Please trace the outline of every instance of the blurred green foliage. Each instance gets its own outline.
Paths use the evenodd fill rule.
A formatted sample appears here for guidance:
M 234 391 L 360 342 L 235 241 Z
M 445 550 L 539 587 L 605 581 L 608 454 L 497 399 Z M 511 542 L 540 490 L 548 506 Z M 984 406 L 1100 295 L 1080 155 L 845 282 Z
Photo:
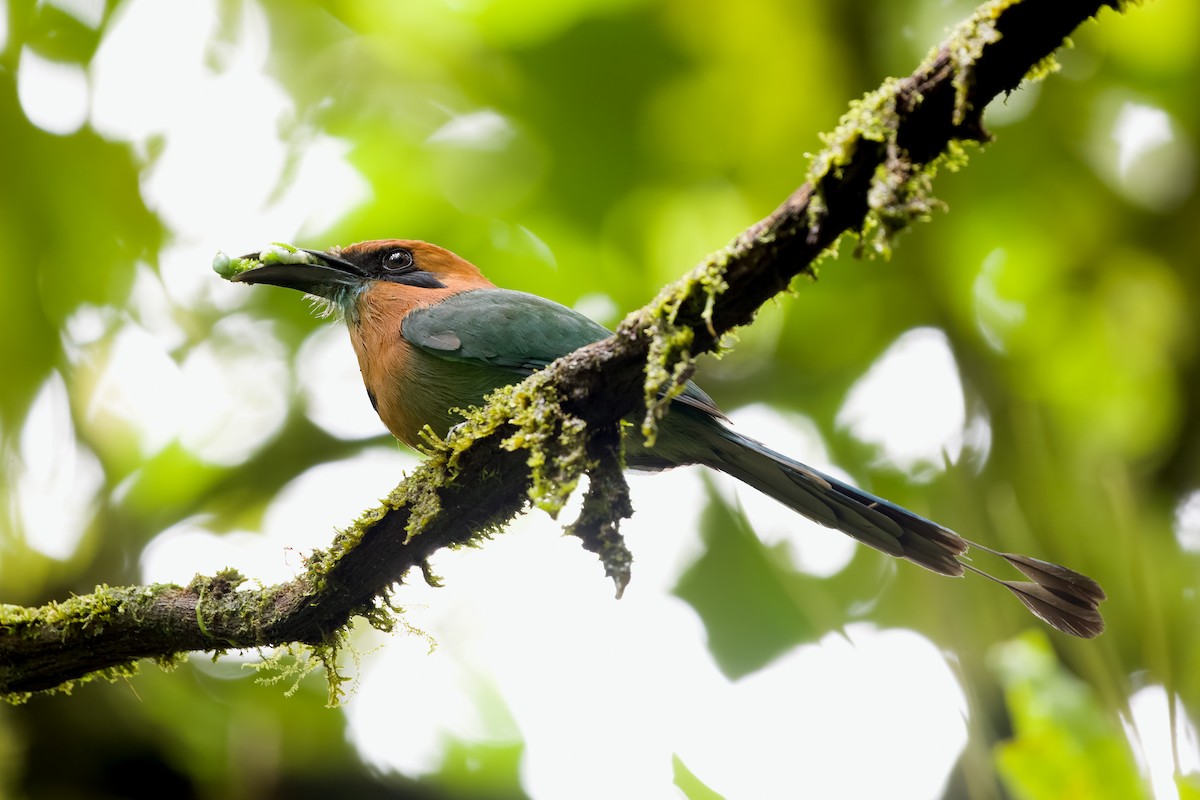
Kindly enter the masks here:
M 997 667 L 1004 684 L 1016 736 L 998 747 L 998 766 L 1017 798 L 1121 798 L 1127 800 L 1147 796 L 1124 734 L 1116 720 L 1106 714 L 1087 685 L 1061 668 L 1044 636 L 1027 635 L 997 648 Z
M 951 784 L 983 797 L 1132 797 L 1148 793 L 1120 724 L 1133 677 L 1167 686 L 1193 718 L 1200 713 L 1196 530 L 1188 540 L 1176 510 L 1200 485 L 1200 194 L 1196 193 L 1200 9 L 1186 0 L 1162 0 L 1083 26 L 1055 76 L 1000 102 L 988 115 L 997 142 L 934 186 L 950 210 L 903 237 L 890 263 L 853 260 L 850 247 L 820 266 L 820 280 L 767 307 L 729 356 L 704 363 L 703 384 L 726 409 L 758 401 L 811 415 L 838 464 L 874 490 L 1001 548 L 1039 554 L 1096 576 L 1109 591 L 1108 634 L 1094 643 L 1018 639 L 998 650 L 999 671 L 991 671 L 992 646 L 1034 623 L 980 582 L 886 580 L 883 556 L 861 551 L 846 571 L 825 582 L 796 572 L 715 495 L 701 530 L 706 553 L 681 575 L 676 592 L 702 616 L 715 660 L 729 676 L 748 674 L 796 643 L 817 640 L 869 600 L 868 620 L 916 628 L 955 655 L 972 701 L 971 743 Z M 845 2 L 628 0 L 262 1 L 272 42 L 267 68 L 295 103 L 291 119 L 213 120 L 213 124 L 274 125 L 294 158 L 317 133 L 342 139 L 370 194 L 326 229 L 302 231 L 309 247 L 394 235 L 438 241 L 483 266 L 495 283 L 598 309 L 608 324 L 777 205 L 803 177 L 807 158 L 848 102 L 892 74 L 906 74 L 972 3 L 926 0 Z M 87 125 L 63 135 L 33 125 L 18 94 L 23 53 L 86 68 L 135 0 L 107 0 L 93 25 L 79 4 L 8 0 L 0 54 L 0 218 L 6 310 L 0 317 L 0 457 L 8 467 L 0 491 L 0 601 L 30 604 L 87 591 L 98 582 L 136 583 L 140 549 L 164 528 L 204 513 L 215 530 L 255 527 L 269 498 L 300 472 L 384 440 L 341 440 L 310 422 L 295 391 L 283 425 L 239 464 L 215 463 L 176 438 L 153 445 L 95 411 L 102 374 L 124 324 L 158 330 L 131 295 L 139 264 L 158 269 L 162 250 L 179 239 L 144 191 L 164 141 L 109 142 Z M 351 796 L 520 797 L 519 746 L 452 743 L 441 773 L 416 783 L 368 771 L 344 737 L 344 718 L 322 708 L 320 680 L 304 682 L 299 701 L 195 663 L 175 671 L 0 710 L 0 796 L 132 796 L 131 775 L 151 775 L 162 795 L 216 797 L 316 796 L 323 786 Z M 945 330 L 962 376 L 968 410 L 987 419 L 991 444 L 916 482 L 835 422 L 848 390 L 899 334 L 922 325 Z M 78 458 L 97 461 L 101 476 L 71 554 L 50 557 L 27 540 L 19 496 L 27 412 L 54 373 L 64 380 Z M 178 337 L 163 348 L 175 364 L 197 351 L 228 311 L 210 298 L 161 297 Z M 257 292 L 244 303 L 293 351 L 318 325 L 296 298 Z M 1122 157 L 1115 131 L 1123 113 L 1140 108 L 1165 113 L 1172 140 Z M 245 0 L 220 0 L 207 58 L 215 74 L 245 42 Z M 693 797 L 712 796 L 678 758 L 676 780 Z M 94 335 L 77 331 L 89 319 L 101 320 Z M 213 230 L 212 249 L 235 246 Z M 63 773 L 66 752 L 80 780 Z

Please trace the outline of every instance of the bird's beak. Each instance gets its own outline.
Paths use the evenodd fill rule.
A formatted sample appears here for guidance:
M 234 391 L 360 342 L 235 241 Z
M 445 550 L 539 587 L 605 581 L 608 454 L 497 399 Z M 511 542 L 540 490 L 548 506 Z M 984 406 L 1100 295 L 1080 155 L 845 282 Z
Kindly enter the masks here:
M 302 251 L 317 258 L 320 263 L 268 264 L 235 275 L 229 280 L 253 284 L 265 284 L 294 289 L 317 296 L 329 298 L 336 292 L 361 285 L 368 278 L 360 268 L 336 255 L 320 251 L 303 249 Z M 243 258 L 258 258 L 258 254 L 251 254 Z

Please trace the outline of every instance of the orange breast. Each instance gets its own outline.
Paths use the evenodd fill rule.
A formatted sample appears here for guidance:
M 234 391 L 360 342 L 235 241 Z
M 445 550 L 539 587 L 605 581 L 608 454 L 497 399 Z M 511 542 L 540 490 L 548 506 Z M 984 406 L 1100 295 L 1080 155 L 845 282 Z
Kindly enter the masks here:
M 480 405 L 485 395 L 498 386 L 519 380 L 520 375 L 495 368 L 439 358 L 413 347 L 403 336 L 403 319 L 411 310 L 433 304 L 456 292 L 452 289 L 419 289 L 380 282 L 369 288 L 359 300 L 359 317 L 349 325 L 352 344 L 358 358 L 364 383 L 381 419 L 392 434 L 408 446 L 416 448 L 420 442 L 419 432 L 428 424 L 440 437 L 462 418 L 452 409 Z

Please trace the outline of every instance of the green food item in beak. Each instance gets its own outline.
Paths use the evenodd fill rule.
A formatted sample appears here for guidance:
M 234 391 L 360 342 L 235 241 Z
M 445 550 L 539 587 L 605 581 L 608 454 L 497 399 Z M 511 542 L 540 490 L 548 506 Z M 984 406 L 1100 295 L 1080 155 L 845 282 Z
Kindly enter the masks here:
M 221 251 L 217 252 L 212 261 L 212 268 L 221 277 L 227 280 L 233 280 L 237 275 L 266 265 L 279 264 L 308 264 L 315 265 L 321 263 L 317 257 L 305 251 L 285 243 L 273 243 L 257 255 L 251 254 L 240 257 L 231 257 Z

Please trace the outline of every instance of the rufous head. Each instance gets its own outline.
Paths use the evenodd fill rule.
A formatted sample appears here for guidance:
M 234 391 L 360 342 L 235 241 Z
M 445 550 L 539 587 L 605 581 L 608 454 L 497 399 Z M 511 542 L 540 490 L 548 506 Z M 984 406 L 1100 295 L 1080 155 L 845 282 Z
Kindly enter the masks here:
M 231 279 L 246 283 L 275 285 L 299 290 L 325 301 L 330 308 L 352 322 L 357 318 L 359 299 L 369 293 L 405 296 L 408 305 L 422 305 L 452 294 L 493 285 L 474 265 L 442 247 L 419 240 L 383 239 L 360 242 L 343 247 L 333 247 L 326 251 L 304 250 L 319 261 L 314 264 L 272 264 L 238 274 Z

